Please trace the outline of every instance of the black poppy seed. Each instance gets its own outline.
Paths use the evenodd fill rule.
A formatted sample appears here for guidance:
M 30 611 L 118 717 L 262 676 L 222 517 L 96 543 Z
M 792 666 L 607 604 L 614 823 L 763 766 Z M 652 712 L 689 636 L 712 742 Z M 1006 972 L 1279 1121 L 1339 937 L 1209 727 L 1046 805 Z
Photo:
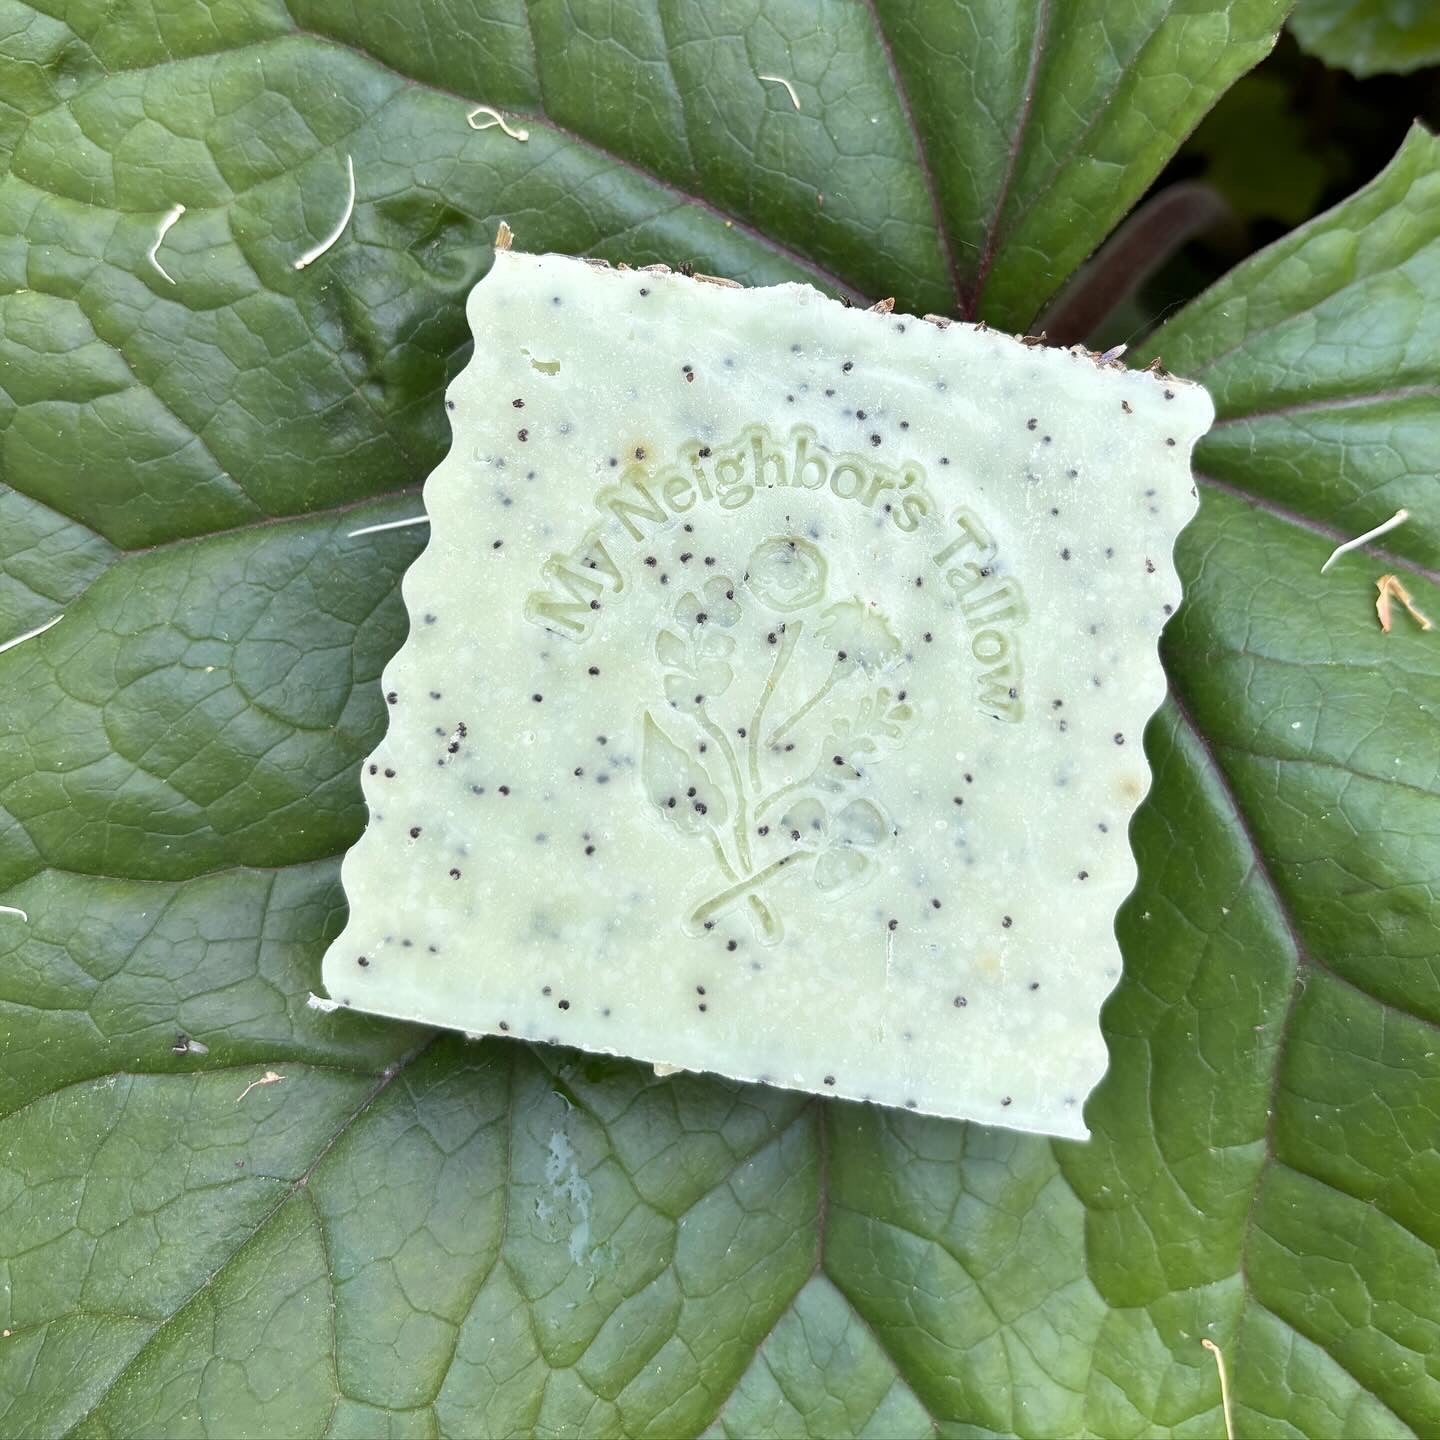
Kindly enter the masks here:
M 587 673 L 591 676 L 599 676 L 600 671 L 598 666 L 589 666 Z
M 369 959 L 365 956 L 361 956 L 357 958 L 357 964 L 361 967 L 368 967 L 370 963 Z
M 949 466 L 950 461 L 948 456 L 940 456 L 940 464 L 943 466 Z
M 1033 432 L 1037 429 L 1038 423 L 1038 418 L 1034 417 L 1027 420 L 1027 429 Z
M 1002 1098 L 1001 1103 L 1002 1106 L 1007 1107 L 1012 1104 L 1012 1097 L 1007 1096 Z
M 1102 822 L 1097 824 L 1097 829 L 1102 833 L 1108 833 L 1108 825 Z
M 907 1099 L 905 1102 L 905 1108 L 912 1110 L 919 1108 L 916 1100 L 912 1099 Z
M 693 533 L 694 528 L 693 524 L 687 522 L 681 528 L 687 533 Z
M 767 825 L 762 825 L 758 827 L 758 832 L 761 836 L 768 835 L 770 827 Z
M 714 928 L 716 922 L 712 920 L 706 920 L 703 924 L 703 928 L 706 930 L 710 930 Z
M 446 404 L 447 410 L 454 411 L 456 407 L 455 402 L 447 399 Z
M 1151 574 L 1155 573 L 1156 568 L 1153 562 L 1148 557 L 1145 562 L 1146 571 Z
M 522 428 L 517 433 L 517 439 L 522 442 L 528 441 L 528 429 Z
M 767 642 L 772 645 L 777 644 L 777 635 L 774 631 L 768 633 L 767 638 Z
M 1002 928 L 1011 928 L 1013 921 L 1011 916 L 1007 915 L 1002 917 Z
M 738 947 L 738 942 L 733 939 L 727 941 L 726 947 L 727 951 L 734 952 Z
M 584 773 L 583 767 L 576 766 L 572 773 L 576 777 L 582 777 Z
M 457 879 L 461 878 L 461 871 L 457 868 L 451 868 L 449 874 L 452 879 Z
M 923 577 L 917 575 L 914 582 L 916 588 L 923 588 Z
M 708 1007 L 704 1001 L 697 1004 L 697 1010 L 703 1013 L 707 1011 Z
M 793 742 L 788 743 L 783 747 L 785 752 L 790 752 L 794 750 L 795 746 Z
M 680 558 L 681 563 L 688 563 L 693 557 L 693 552 L 687 551 L 681 553 Z
M 937 898 L 932 898 L 931 902 L 932 908 L 939 910 L 942 906 L 942 902 Z
M 503 1032 L 508 1032 L 510 1028 L 508 1022 L 501 1020 L 503 1021 L 498 1022 L 498 1028 Z
M 1162 607 L 1163 613 L 1167 615 L 1172 615 L 1174 612 L 1174 606 L 1166 602 Z
M 396 691 L 392 691 L 387 693 L 386 697 L 387 703 L 393 706 L 398 703 L 398 697 Z
M 543 695 L 537 692 L 532 694 L 531 698 L 533 703 L 541 703 L 543 700 Z
M 837 754 L 832 757 L 833 764 L 840 766 L 845 763 L 843 757 Z
M 866 412 L 862 409 L 856 409 L 855 413 L 855 417 L 862 420 L 866 418 Z
M 429 693 L 431 700 L 437 700 L 441 699 L 441 692 L 431 690 Z
M 377 765 L 371 764 L 369 767 L 369 773 L 373 775 L 377 774 L 379 768 Z
M 542 987 L 542 995 L 548 997 L 552 992 L 551 987 L 548 985 Z
M 644 460 L 646 452 L 643 446 L 636 446 L 634 453 L 636 460 Z
M 845 361 L 842 366 L 842 371 L 848 373 L 853 369 L 853 361 Z
M 1078 874 L 1077 878 L 1082 881 L 1088 879 L 1088 871 L 1082 870 Z
M 1116 745 L 1123 745 L 1125 741 L 1123 733 L 1119 732 L 1116 732 L 1113 738 Z
M 659 578 L 662 585 L 668 585 L 669 581 L 668 573 L 662 572 Z
M 967 1006 L 968 1002 L 965 996 L 960 995 L 956 995 L 952 1003 L 955 1008 L 963 1008 Z
M 823 1083 L 833 1086 L 836 1082 L 834 1075 L 827 1075 L 823 1077 Z
M 608 737 L 601 735 L 596 737 L 598 743 L 602 746 L 608 744 Z
M 1068 548 L 1064 548 L 1060 553 L 1061 559 L 1067 561 L 1071 559 L 1071 553 Z
M 963 806 L 963 798 L 957 795 L 957 796 L 952 797 L 953 803 L 957 806 Z
M 966 783 L 973 783 L 973 775 L 966 771 L 963 776 Z
M 1032 991 L 1037 991 L 1040 987 L 1040 981 L 1031 981 L 1028 988 Z
M 933 634 L 927 630 L 922 637 L 925 643 L 931 643 L 933 640 Z
M 708 813 L 708 807 L 704 802 L 696 801 L 693 806 L 694 810 L 701 815 Z
M 643 297 L 648 296 L 650 292 L 648 288 L 644 287 L 640 287 L 639 294 Z
M 1134 413 L 1128 401 L 1122 399 L 1121 404 L 1122 411 L 1128 414 Z
M 568 1010 L 570 1007 L 570 1002 L 566 999 L 562 999 L 557 1002 L 559 1010 Z
M 899 921 L 895 918 L 890 918 L 887 923 L 887 927 L 891 932 L 895 931 L 898 927 Z
M 596 783 L 603 785 L 608 783 L 610 778 L 608 774 L 602 773 L 596 777 Z
M 824 392 L 825 396 L 829 398 L 834 396 L 835 392 L 833 388 L 827 388 Z
M 883 442 L 879 433 L 872 433 L 869 438 L 873 447 L 877 447 Z
M 497 550 L 503 547 L 503 540 L 498 539 L 492 542 L 492 550 Z
M 801 832 L 797 829 L 791 829 L 790 834 L 793 841 L 799 841 Z
M 524 408 L 524 402 L 522 398 L 517 398 L 512 401 L 512 406 L 517 409 Z
M 412 839 L 417 838 L 422 834 L 422 827 L 418 826 L 412 826 L 409 832 Z
M 696 985 L 696 993 L 702 996 L 706 994 L 706 988 L 702 985 Z
M 499 793 L 503 796 L 507 796 L 511 793 L 509 785 L 502 785 L 498 787 Z

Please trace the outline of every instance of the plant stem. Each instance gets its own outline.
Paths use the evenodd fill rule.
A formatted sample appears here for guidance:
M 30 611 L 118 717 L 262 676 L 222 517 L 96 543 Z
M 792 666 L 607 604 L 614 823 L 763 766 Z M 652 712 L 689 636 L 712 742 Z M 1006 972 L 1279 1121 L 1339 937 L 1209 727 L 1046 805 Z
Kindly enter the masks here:
M 759 766 L 759 744 L 764 712 L 779 683 L 803 629 L 803 622 L 796 621 L 782 630 L 776 655 L 757 703 L 757 707 L 748 731 L 748 756 L 751 781 L 757 791 L 762 783 Z
M 736 850 L 742 871 L 748 872 L 752 865 L 748 833 L 747 802 L 748 798 L 744 780 L 731 744 L 721 728 L 702 710 L 697 712 L 697 718 L 702 728 L 720 750 L 729 770 L 735 794 L 735 811 L 734 834 Z
M 840 662 L 838 658 L 833 662 L 829 675 L 819 690 L 772 733 L 766 742 L 767 746 L 774 746 L 788 731 L 825 698 L 839 678 Z
M 759 871 L 734 884 L 697 907 L 690 917 L 691 926 L 703 928 L 704 922 L 742 896 L 758 887 L 780 870 L 802 856 L 804 851 L 792 851 Z

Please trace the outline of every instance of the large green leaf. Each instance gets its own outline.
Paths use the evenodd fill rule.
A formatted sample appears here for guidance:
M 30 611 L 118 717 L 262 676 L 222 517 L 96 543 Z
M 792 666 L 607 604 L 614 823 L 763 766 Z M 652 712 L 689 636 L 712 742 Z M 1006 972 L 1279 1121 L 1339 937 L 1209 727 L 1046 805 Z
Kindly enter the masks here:
M 1440 10 L 1429 0 L 1299 0 L 1290 27 L 1303 49 L 1334 66 L 1364 77 L 1380 73 L 1409 72 L 1440 61 Z
M 1251 0 L 779 4 L 400 0 L 0 3 L 0 641 L 66 612 L 57 627 L 0 655 L 0 901 L 30 916 L 0 916 L 0 1424 L 3 1435 L 1219 1434 L 1219 1388 L 1204 1336 L 1227 1351 L 1244 1436 L 1440 1434 L 1440 969 L 1436 956 L 1438 642 L 1408 624 L 1382 637 L 1370 607 L 1383 568 L 1439 613 L 1440 145 L 1418 132 L 1375 186 L 1239 270 L 1160 335 L 1167 363 L 1212 385 L 1222 421 L 1201 453 L 1203 509 L 1180 547 L 1190 593 L 1164 650 L 1175 693 L 1147 736 L 1157 783 L 1133 830 L 1142 879 L 1119 921 L 1127 972 L 1105 1015 L 1113 1066 L 1086 1113 L 1096 1138 L 1084 1148 L 502 1042 L 471 1043 L 306 1006 L 342 911 L 337 858 L 364 822 L 355 767 L 384 724 L 375 678 L 405 631 L 396 580 L 423 540 L 413 531 L 346 539 L 354 527 L 415 513 L 414 489 L 446 444 L 440 389 L 466 353 L 462 303 L 503 214 L 528 246 L 697 265 L 754 282 L 791 278 L 1021 325 L 1126 208 L 1217 92 L 1265 49 L 1283 6 Z M 1406 505 L 1413 521 L 1320 578 L 1330 546 Z M 353 155 L 359 203 L 341 243 L 305 272 L 291 266 L 339 214 Z M 512 111 L 528 141 L 466 127 L 471 103 Z M 160 251 L 173 286 L 146 262 L 162 216 L 188 206 Z M 800 112 L 757 72 L 793 80 Z

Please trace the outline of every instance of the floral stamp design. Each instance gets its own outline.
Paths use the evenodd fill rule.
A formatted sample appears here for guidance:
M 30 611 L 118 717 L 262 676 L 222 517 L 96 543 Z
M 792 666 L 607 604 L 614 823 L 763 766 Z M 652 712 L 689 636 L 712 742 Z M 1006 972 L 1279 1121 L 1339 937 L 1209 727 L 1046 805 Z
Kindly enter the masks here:
M 699 934 L 732 910 L 744 909 L 761 941 L 773 944 L 783 933 L 784 886 L 803 876 L 828 896 L 864 884 L 893 832 L 891 821 L 864 791 L 868 763 L 902 741 L 913 709 L 884 679 L 904 652 L 889 618 L 877 606 L 850 595 L 833 595 L 824 554 L 806 539 L 780 536 L 767 539 L 753 549 L 740 582 L 717 574 L 676 601 L 671 622 L 656 633 L 653 652 L 662 669 L 665 709 L 644 714 L 641 773 L 646 794 L 664 822 L 688 839 L 707 843 L 715 881 L 713 892 L 687 916 L 686 929 Z M 737 631 L 747 618 L 771 651 L 768 670 L 755 694 L 741 695 L 733 662 Z M 784 683 L 801 656 L 819 680 L 798 692 Z M 788 687 L 791 694 L 777 721 L 771 707 Z

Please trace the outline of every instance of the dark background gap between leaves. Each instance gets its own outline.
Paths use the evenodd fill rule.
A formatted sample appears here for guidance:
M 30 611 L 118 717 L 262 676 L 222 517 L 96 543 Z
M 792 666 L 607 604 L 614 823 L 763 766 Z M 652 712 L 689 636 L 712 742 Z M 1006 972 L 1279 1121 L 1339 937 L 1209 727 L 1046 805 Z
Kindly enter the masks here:
M 448 443 L 439 390 L 469 352 L 456 296 L 486 266 L 494 216 L 618 257 L 696 261 L 755 282 L 832 266 L 868 296 L 948 309 L 924 240 L 929 219 L 878 64 L 831 114 L 849 148 L 809 180 L 856 174 L 910 224 L 881 229 L 837 189 L 803 256 L 764 240 L 814 203 L 743 163 L 697 205 L 609 164 L 642 131 L 661 170 L 687 164 L 668 84 L 706 102 L 707 58 L 768 72 L 775 29 L 805 49 L 795 7 L 558 4 L 232 0 L 196 8 L 0 3 L 0 149 L 24 174 L 0 193 L 0 634 L 68 610 L 66 625 L 0 660 L 0 892 L 33 917 L 0 933 L 0 1434 L 1219 1435 L 1217 1377 L 1200 1335 L 1226 1347 L 1244 1436 L 1440 1435 L 1440 1379 L 1435 730 L 1440 683 L 1432 636 L 1375 634 L 1372 573 L 1396 567 L 1437 611 L 1436 206 L 1433 147 L 1411 141 L 1391 177 L 1277 270 L 1265 255 L 1163 335 L 1166 360 L 1212 385 L 1223 423 L 1205 444 L 1202 513 L 1179 547 L 1188 598 L 1164 645 L 1175 694 L 1146 734 L 1156 785 L 1132 832 L 1142 877 L 1118 921 L 1127 974 L 1104 1015 L 1112 1071 L 1086 1111 L 1096 1136 L 1085 1148 L 680 1075 L 662 1083 L 632 1064 L 307 1012 L 321 950 L 343 914 L 335 858 L 362 822 L 353 769 L 383 723 L 375 679 L 406 628 L 396 589 L 417 536 L 344 544 L 349 527 L 414 512 L 414 488 Z M 1093 335 L 1132 343 L 1236 260 L 1389 166 L 1414 115 L 1436 122 L 1435 72 L 1358 82 L 1316 66 L 1284 40 L 1150 186 L 1214 184 L 1239 218 L 1195 237 Z M 634 64 L 655 107 L 510 151 L 433 144 L 469 99 L 586 113 L 586 78 Z M 388 121 L 352 231 L 293 289 L 287 263 L 334 220 L 337 156 Z M 960 6 L 827 5 L 845 63 L 864 56 L 883 11 L 895 54 L 958 41 L 901 23 Z M 195 142 L 174 80 L 230 47 L 250 47 L 250 77 L 187 85 L 188 107 L 222 97 L 235 128 Z M 1403 502 L 1417 521 L 1321 582 L 1324 553 Z M 150 286 L 142 251 L 178 188 L 193 202 L 165 253 L 185 292 Z M 1250 45 L 1283 7 L 1235 0 L 1230 41 Z M 930 140 L 954 90 L 910 77 Z M 1018 326 L 1029 280 L 1012 271 L 992 300 Z M 888 117 L 881 165 L 858 143 L 866 110 Z M 463 17 L 485 47 L 426 44 Z M 171 1053 L 178 1027 L 209 1043 L 209 1055 Z M 36 137 L 26 106 L 75 123 Z M 550 80 L 542 95 L 527 70 L 537 37 Z M 109 108 L 86 97 L 107 76 L 124 94 Z M 182 293 L 196 310 L 172 331 L 163 318 Z M 1172 9 L 1203 30 L 1214 2 Z M 317 49 L 296 60 L 294 14 Z
M 1270 55 L 1226 93 L 1152 185 L 1136 212 L 1186 184 L 1205 184 L 1218 198 L 1217 214 L 1194 236 L 1178 238 L 1162 218 L 1137 256 L 1158 264 L 1133 292 L 1119 277 L 1103 277 L 1089 313 L 1100 322 L 1060 337 L 1066 343 L 1082 340 L 1099 350 L 1140 341 L 1160 322 L 1221 277 L 1245 257 L 1343 199 L 1384 168 L 1415 120 L 1440 130 L 1440 68 L 1426 67 L 1407 74 L 1359 78 L 1303 53 L 1287 30 Z

